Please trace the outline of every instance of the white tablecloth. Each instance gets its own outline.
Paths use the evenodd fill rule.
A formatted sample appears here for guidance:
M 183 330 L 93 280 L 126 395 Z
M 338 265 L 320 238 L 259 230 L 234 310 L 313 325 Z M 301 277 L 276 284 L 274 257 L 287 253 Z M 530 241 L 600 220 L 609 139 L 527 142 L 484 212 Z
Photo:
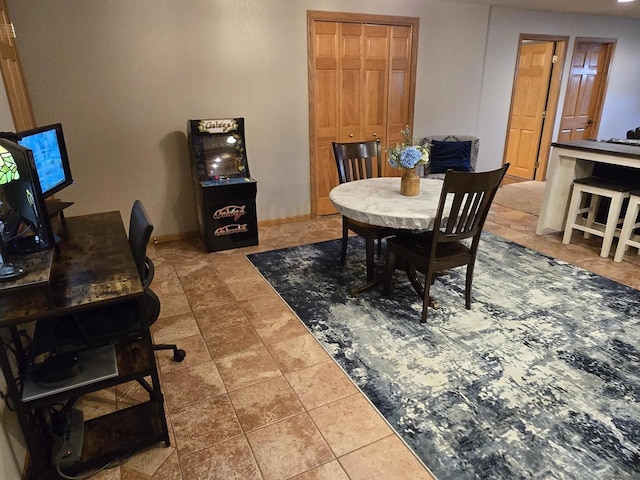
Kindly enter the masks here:
M 331 200 L 339 212 L 346 217 L 359 221 L 375 225 L 410 230 L 427 230 L 432 229 L 443 184 L 442 180 L 420 178 L 420 194 L 416 196 L 405 196 L 400 193 L 400 177 L 381 177 L 343 183 L 332 189 L 329 195 Z

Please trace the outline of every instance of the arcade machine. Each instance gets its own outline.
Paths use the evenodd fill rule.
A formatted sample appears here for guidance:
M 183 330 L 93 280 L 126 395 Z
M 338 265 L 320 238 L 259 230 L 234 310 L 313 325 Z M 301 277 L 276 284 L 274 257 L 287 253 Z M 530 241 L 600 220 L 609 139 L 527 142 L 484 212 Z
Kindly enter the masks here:
M 257 182 L 250 177 L 245 145 L 244 118 L 230 118 L 228 119 L 213 119 L 189 120 L 187 129 L 200 239 L 207 252 L 217 251 L 259 244 L 255 200 L 257 191 Z

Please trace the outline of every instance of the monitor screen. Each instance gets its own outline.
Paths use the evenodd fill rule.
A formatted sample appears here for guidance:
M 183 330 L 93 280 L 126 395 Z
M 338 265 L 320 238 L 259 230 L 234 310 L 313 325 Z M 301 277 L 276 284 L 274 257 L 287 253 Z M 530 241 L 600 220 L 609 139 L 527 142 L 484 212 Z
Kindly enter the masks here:
M 70 169 L 63 133 L 61 124 L 53 124 L 17 133 L 18 144 L 32 150 L 43 196 L 47 198 L 73 182 Z
M 17 173 L 11 181 L 0 186 L 2 194 L 3 209 L 9 211 L 3 218 L 4 224 L 3 238 L 8 252 L 18 254 L 35 252 L 55 247 L 55 241 L 48 213 L 40 187 L 32 151 L 6 139 L 0 139 L 0 145 L 12 156 L 17 168 Z

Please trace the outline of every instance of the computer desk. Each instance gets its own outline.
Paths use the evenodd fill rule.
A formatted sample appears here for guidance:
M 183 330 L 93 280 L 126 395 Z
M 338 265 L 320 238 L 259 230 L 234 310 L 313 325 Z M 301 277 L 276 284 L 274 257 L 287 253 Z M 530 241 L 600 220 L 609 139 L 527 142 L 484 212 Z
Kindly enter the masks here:
M 91 470 L 160 442 L 169 445 L 168 431 L 163 408 L 163 400 L 148 324 L 140 333 L 140 339 L 116 346 L 117 376 L 34 400 L 22 401 L 24 380 L 29 374 L 30 364 L 25 337 L 20 331 L 36 321 L 41 322 L 54 317 L 119 302 L 131 300 L 143 295 L 141 282 L 130 248 L 120 213 L 116 211 L 67 218 L 57 231 L 61 239 L 53 251 L 39 253 L 34 256 L 14 257 L 13 261 L 25 260 L 25 265 L 32 269 L 27 276 L 12 282 L 0 283 L 0 327 L 4 338 L 0 350 L 0 366 L 6 379 L 9 400 L 16 411 L 26 442 L 30 460 L 29 478 L 52 478 L 51 454 L 45 416 L 40 411 L 51 405 L 80 397 L 88 393 L 133 380 L 141 382 L 150 395 L 147 402 L 85 422 L 85 440 L 80 463 L 64 473 L 74 474 Z M 15 362 L 10 362 L 7 352 L 15 351 Z M 145 381 L 144 377 L 151 377 L 151 386 Z

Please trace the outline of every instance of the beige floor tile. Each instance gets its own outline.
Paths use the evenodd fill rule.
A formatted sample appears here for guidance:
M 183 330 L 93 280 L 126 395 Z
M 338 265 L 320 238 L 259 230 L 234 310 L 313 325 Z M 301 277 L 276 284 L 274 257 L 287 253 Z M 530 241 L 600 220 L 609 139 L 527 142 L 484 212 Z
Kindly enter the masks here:
M 221 285 L 221 286 L 209 288 L 199 288 L 185 289 L 185 293 L 191 308 L 194 312 L 203 309 L 214 308 L 219 304 L 229 303 L 235 301 L 235 298 L 231 292 L 225 284 Z
M 167 448 L 154 448 L 146 450 L 134 456 L 126 462 L 126 470 L 131 470 L 152 477 L 169 458 L 172 455 L 177 458 L 175 447 L 171 446 Z
M 224 394 L 216 397 L 209 397 L 199 402 L 182 408 L 171 414 L 171 418 L 178 452 L 180 457 L 197 451 L 241 434 L 242 431 L 228 396 Z
M 210 396 L 217 396 L 226 392 L 222 379 L 214 362 L 212 361 L 195 366 L 171 372 L 168 372 L 163 375 L 163 382 L 162 386 L 165 397 L 166 407 L 169 412 L 174 411 L 189 404 L 196 403 L 201 400 Z
M 393 434 L 393 430 L 386 423 L 379 414 L 361 394 L 357 394 L 336 401 L 308 412 L 321 432 L 336 456 L 340 456 Z
M 257 318 L 250 319 L 251 323 L 262 340 L 267 345 L 309 333 L 307 329 L 295 314 L 286 309 L 279 314 L 261 316 Z
M 161 309 L 159 318 L 170 317 L 182 314 L 189 314 L 192 310 L 186 295 L 183 293 L 162 295 L 156 292 L 161 302 Z
M 153 480 L 182 480 L 183 478 L 180 468 L 180 465 L 177 452 L 174 450 L 172 453 L 162 465 L 158 469 L 153 476 Z
M 179 348 L 185 350 L 186 356 L 183 361 L 179 362 L 174 361 L 172 350 L 162 350 L 156 352 L 156 361 L 162 373 L 169 372 L 186 368 L 208 362 L 212 359 L 204 340 L 201 335 L 196 335 L 191 337 L 178 339 L 175 343 Z
M 253 320 L 265 317 L 276 317 L 288 313 L 292 313 L 291 310 L 285 302 L 274 292 L 267 293 L 268 294 L 243 300 L 239 302 L 241 307 L 249 319 L 249 320 Z
M 232 326 L 240 323 L 244 323 L 248 319 L 243 310 L 234 298 L 230 302 L 224 303 L 219 303 L 212 307 L 201 309 L 195 312 L 195 318 L 203 334 Z
M 228 327 L 217 329 L 210 329 L 203 335 L 213 358 L 216 359 L 235 354 L 262 346 L 262 341 L 251 324 L 246 320 L 242 323 L 238 323 Z
M 339 458 L 339 461 L 351 480 L 379 480 L 400 479 L 423 480 L 435 480 L 422 465 L 411 453 L 407 448 L 394 434 L 374 443 Z
M 351 381 L 332 360 L 289 373 L 286 376 L 296 393 L 305 407 L 309 410 L 323 405 L 358 392 L 358 391 Z
M 217 360 L 218 368 L 226 387 L 229 392 L 273 378 L 283 375 L 281 371 L 273 360 L 265 347 L 260 347 L 255 349 L 249 350 Z
M 342 468 L 337 460 L 334 460 L 323 465 L 317 467 L 299 475 L 292 477 L 292 480 L 349 480 L 349 478 Z
M 228 282 L 226 284 L 236 300 L 243 300 L 254 297 L 254 296 L 267 295 L 273 292 L 273 288 L 261 277 L 255 277 L 247 280 Z
M 308 414 L 304 413 L 249 433 L 247 437 L 258 464 L 265 480 L 286 479 L 332 460 L 334 456 Z
M 169 317 L 159 318 L 151 327 L 154 343 L 173 343 L 177 340 L 182 338 L 189 337 L 200 334 L 200 330 L 192 312 Z
M 184 480 L 263 480 L 245 436 L 238 436 L 215 445 L 185 456 L 181 459 L 183 476 Z
M 308 333 L 276 343 L 267 346 L 272 356 L 282 371 L 287 373 L 330 360 L 330 357 L 314 337 Z
M 278 377 L 228 393 L 242 427 L 245 432 L 257 429 L 303 412 L 304 408 L 284 377 Z

